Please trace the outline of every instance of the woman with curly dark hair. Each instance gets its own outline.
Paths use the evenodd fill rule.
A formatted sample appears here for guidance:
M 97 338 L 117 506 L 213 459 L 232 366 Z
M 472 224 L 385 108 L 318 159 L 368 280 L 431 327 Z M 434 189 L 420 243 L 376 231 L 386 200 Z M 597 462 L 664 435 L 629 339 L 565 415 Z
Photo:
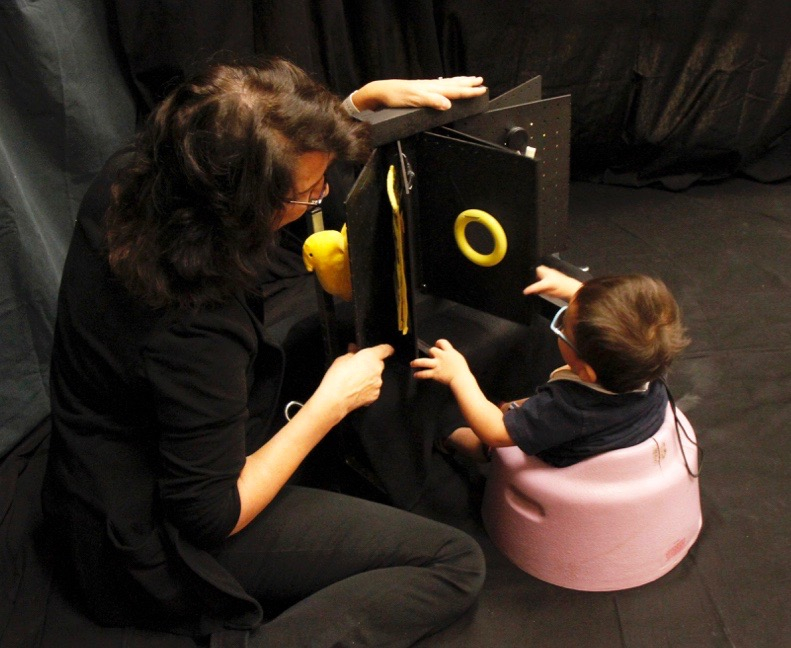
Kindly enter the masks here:
M 45 512 L 57 541 L 63 573 L 86 613 L 102 625 L 148 627 L 201 637 L 227 632 L 249 633 L 250 646 L 409 645 L 451 623 L 470 607 L 483 583 L 482 553 L 472 539 L 455 529 L 383 505 L 288 483 L 304 458 L 344 416 L 378 398 L 384 361 L 393 351 L 387 344 L 350 353 L 336 359 L 302 409 L 286 422 L 282 413 L 283 353 L 267 336 L 255 287 L 278 229 L 302 216 L 308 206 L 330 191 L 324 175 L 332 160 L 363 161 L 369 149 L 366 127 L 348 116 L 339 101 L 295 66 L 276 58 L 260 66 L 218 65 L 180 86 L 153 112 L 135 145 L 111 159 L 83 201 L 63 274 L 52 360 L 52 441 L 44 491 Z

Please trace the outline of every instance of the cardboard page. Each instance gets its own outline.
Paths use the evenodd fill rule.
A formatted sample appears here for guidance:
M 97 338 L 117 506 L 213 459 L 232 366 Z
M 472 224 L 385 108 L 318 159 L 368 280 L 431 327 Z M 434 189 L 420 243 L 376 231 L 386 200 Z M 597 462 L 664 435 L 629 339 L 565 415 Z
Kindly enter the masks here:
M 571 107 L 569 94 L 559 97 L 496 109 L 454 122 L 454 129 L 503 146 L 518 149 L 523 155 L 527 146 L 531 147 L 535 159 L 539 164 L 539 171 L 537 176 L 536 207 L 538 250 L 541 257 L 567 249 L 569 163 Z
M 513 321 L 528 323 L 534 314 L 535 302 L 520 293 L 537 262 L 537 243 L 535 230 L 536 162 L 529 158 L 495 148 L 432 133 L 424 133 L 417 137 L 415 170 L 416 202 L 420 216 L 414 233 L 418 255 L 418 285 L 422 292 L 454 301 Z M 481 210 L 495 219 L 505 233 L 507 250 L 502 260 L 490 267 L 484 267 L 470 260 L 457 243 L 454 227 L 458 215 L 469 209 Z M 471 222 L 466 229 L 466 237 L 473 250 L 485 255 L 494 248 L 492 235 L 483 227 Z
M 393 164 L 402 173 L 397 145 L 387 145 L 375 150 L 359 175 L 346 201 L 349 258 L 352 275 L 354 318 L 357 344 L 362 347 L 389 342 L 396 350 L 396 356 L 405 361 L 415 357 L 417 346 L 412 318 L 412 301 L 410 251 L 405 249 L 407 294 L 408 328 L 406 332 L 399 330 L 398 285 L 395 238 L 393 228 L 393 211 L 386 189 L 387 171 Z M 408 202 L 403 195 L 402 185 L 400 203 L 405 210 Z M 403 240 L 409 244 L 406 232 Z

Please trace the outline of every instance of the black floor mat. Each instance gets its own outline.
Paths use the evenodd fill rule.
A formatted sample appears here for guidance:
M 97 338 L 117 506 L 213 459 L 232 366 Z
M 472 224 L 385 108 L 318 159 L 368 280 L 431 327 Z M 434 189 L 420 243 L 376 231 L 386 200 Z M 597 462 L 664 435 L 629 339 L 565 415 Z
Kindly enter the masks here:
M 791 646 L 791 616 L 788 612 L 791 521 L 788 514 L 791 393 L 791 183 L 765 185 L 735 178 L 721 184 L 694 187 L 684 193 L 573 183 L 571 191 L 571 242 L 563 258 L 579 266 L 589 266 L 593 275 L 639 271 L 661 277 L 678 297 L 693 343 L 672 370 L 669 382 L 681 406 L 692 422 L 705 451 L 701 481 L 704 527 L 697 543 L 678 567 L 657 581 L 631 590 L 607 593 L 575 592 L 544 583 L 519 571 L 496 551 L 469 514 L 462 515 L 447 479 L 428 507 L 445 511 L 444 518 L 474 531 L 487 552 L 489 572 L 480 604 L 470 618 L 421 645 L 451 647 L 493 646 L 570 647 L 768 647 Z
M 771 186 L 736 178 L 717 185 L 697 186 L 683 193 L 588 184 L 571 185 L 571 242 L 562 258 L 597 275 L 633 271 L 657 275 L 666 281 L 680 302 L 693 343 L 671 373 L 670 383 L 680 405 L 694 425 L 705 452 L 701 481 L 704 524 L 699 540 L 679 566 L 655 582 L 630 590 L 606 593 L 575 592 L 542 582 L 517 569 L 495 549 L 482 530 L 474 491 L 471 496 L 463 471 L 455 470 L 444 457 L 436 455 L 431 487 L 418 505 L 419 512 L 466 529 L 481 541 L 488 559 L 488 578 L 478 605 L 459 623 L 420 644 L 427 647 L 584 647 L 791 647 L 791 616 L 788 612 L 790 523 L 788 510 L 791 401 L 791 181 Z M 50 583 L 40 572 L 35 579 L 15 572 L 16 601 L 28 602 L 29 619 L 3 614 L 2 647 L 39 645 L 45 648 L 147 646 L 178 648 L 192 643 L 173 636 L 98 628 L 71 609 L 53 587 L 46 610 L 33 604 Z M 9 480 L 28 498 L 31 491 L 23 482 L 36 476 L 30 472 Z M 22 503 L 15 501 L 2 523 L 25 512 Z M 33 560 L 28 569 L 40 568 Z

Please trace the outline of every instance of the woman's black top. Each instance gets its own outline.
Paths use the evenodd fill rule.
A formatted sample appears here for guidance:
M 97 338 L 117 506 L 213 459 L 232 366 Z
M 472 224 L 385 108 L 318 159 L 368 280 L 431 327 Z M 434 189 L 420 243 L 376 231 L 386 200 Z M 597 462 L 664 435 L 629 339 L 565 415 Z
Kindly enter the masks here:
M 151 309 L 129 295 L 110 271 L 104 239 L 104 220 L 112 180 L 129 159 L 127 150 L 110 160 L 83 200 L 62 275 L 51 367 L 52 440 L 43 496 L 45 511 L 68 574 L 91 616 L 102 624 L 159 627 L 186 633 L 208 634 L 222 628 L 249 628 L 261 621 L 261 608 L 212 557 L 212 548 L 222 543 L 237 523 L 240 505 L 236 483 L 247 454 L 267 438 L 277 405 L 283 370 L 282 351 L 266 339 L 262 324 L 263 308 L 241 293 L 220 305 L 193 312 Z

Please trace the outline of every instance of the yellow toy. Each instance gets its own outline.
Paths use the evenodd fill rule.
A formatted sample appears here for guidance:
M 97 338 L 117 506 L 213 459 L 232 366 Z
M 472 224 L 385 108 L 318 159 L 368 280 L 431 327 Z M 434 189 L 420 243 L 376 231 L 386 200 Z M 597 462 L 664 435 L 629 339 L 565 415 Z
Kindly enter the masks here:
M 336 230 L 326 230 L 315 232 L 306 239 L 303 245 L 303 261 L 307 270 L 315 273 L 321 286 L 325 291 L 346 301 L 352 301 L 352 293 L 351 274 L 348 253 L 348 243 L 345 223 L 340 232 Z
M 497 265 L 504 258 L 507 251 L 507 238 L 501 225 L 495 218 L 486 212 L 476 209 L 468 209 L 459 214 L 454 224 L 454 235 L 458 246 L 463 255 L 472 262 L 483 267 L 491 267 Z M 466 226 L 472 222 L 478 223 L 487 229 L 494 241 L 494 250 L 488 254 L 483 254 L 475 250 L 468 241 L 466 235 Z

